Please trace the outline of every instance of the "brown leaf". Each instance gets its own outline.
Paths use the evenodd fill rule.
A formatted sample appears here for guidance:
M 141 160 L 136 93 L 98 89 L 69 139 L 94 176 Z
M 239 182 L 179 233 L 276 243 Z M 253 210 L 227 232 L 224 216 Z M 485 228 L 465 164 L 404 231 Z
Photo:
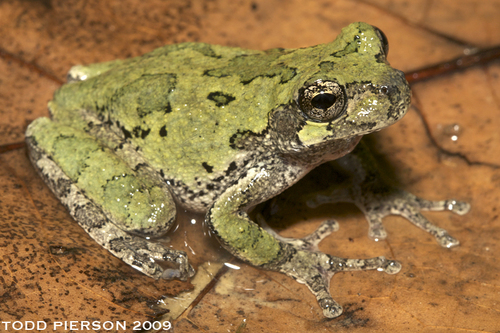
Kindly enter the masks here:
M 375 243 L 367 238 L 364 217 L 351 206 L 340 205 L 321 207 L 314 211 L 292 201 L 287 220 L 297 221 L 281 233 L 288 236 L 301 236 L 313 230 L 320 218 L 333 217 L 339 220 L 341 229 L 321 244 L 322 251 L 340 256 L 353 257 L 387 256 L 402 261 L 403 271 L 393 276 L 372 272 L 334 275 L 331 288 L 334 298 L 344 306 L 346 312 L 335 320 L 324 320 L 314 298 L 304 286 L 281 274 L 261 271 L 233 260 L 241 269 L 228 271 L 215 283 L 202 290 L 211 277 L 196 287 L 188 283 L 155 281 L 136 272 L 93 242 L 71 218 L 35 173 L 22 148 L 0 154 L 0 255 L 2 270 L 0 289 L 0 321 L 11 321 L 125 321 L 130 332 L 134 321 L 154 320 L 169 309 L 158 305 L 176 295 L 195 288 L 199 300 L 174 323 L 179 332 L 224 331 L 256 332 L 315 331 L 358 332 L 376 331 L 449 332 L 462 330 L 497 331 L 500 323 L 499 264 L 500 229 L 497 210 L 500 202 L 499 65 L 497 61 L 451 74 L 444 74 L 413 85 L 413 107 L 402 121 L 371 139 L 379 157 L 390 173 L 406 189 L 428 199 L 456 197 L 472 203 L 472 211 L 464 217 L 444 212 L 426 215 L 461 241 L 461 246 L 450 250 L 440 248 L 431 237 L 400 218 L 386 218 L 385 223 L 389 236 L 386 242 Z M 365 21 L 382 29 L 390 41 L 389 60 L 394 67 L 408 71 L 438 63 L 462 55 L 465 49 L 500 45 L 500 3 L 496 1 L 353 1 L 345 0 L 239 1 L 209 0 L 43 1 L 11 0 L 0 3 L 0 146 L 22 141 L 27 124 L 35 118 L 48 115 L 46 104 L 71 66 L 138 55 L 170 42 L 200 41 L 260 49 L 275 47 L 304 47 L 333 40 L 343 26 L 355 21 Z M 187 241 L 195 253 L 190 255 L 197 267 L 208 261 L 219 264 L 228 257 L 205 237 L 199 223 L 191 224 L 187 215 L 179 221 L 184 227 L 172 235 L 172 243 L 179 248 Z

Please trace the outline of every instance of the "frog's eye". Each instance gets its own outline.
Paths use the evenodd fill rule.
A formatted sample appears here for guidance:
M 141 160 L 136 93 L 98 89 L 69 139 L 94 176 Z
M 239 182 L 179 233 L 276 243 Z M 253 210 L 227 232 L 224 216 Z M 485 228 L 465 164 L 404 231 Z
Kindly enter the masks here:
M 331 121 L 339 117 L 345 109 L 346 101 L 346 97 L 344 89 L 337 83 L 332 81 L 323 81 L 319 80 L 299 90 L 298 103 L 301 110 L 310 120 L 318 122 L 326 122 Z
M 383 51 L 386 57 L 387 57 L 389 49 L 388 39 L 387 38 L 385 34 L 378 28 L 374 26 L 372 27 L 374 28 L 376 33 L 382 44 Z

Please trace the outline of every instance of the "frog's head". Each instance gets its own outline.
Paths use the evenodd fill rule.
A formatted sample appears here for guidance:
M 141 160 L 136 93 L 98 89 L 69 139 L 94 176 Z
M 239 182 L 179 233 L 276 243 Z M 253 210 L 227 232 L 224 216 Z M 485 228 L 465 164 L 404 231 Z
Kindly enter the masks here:
M 277 112 L 273 115 L 277 131 L 281 130 L 290 139 L 291 126 L 295 128 L 295 140 L 289 140 L 287 147 L 281 146 L 290 152 L 326 146 L 331 150 L 339 150 L 329 152 L 337 157 L 348 152 L 344 151 L 350 143 L 352 149 L 362 135 L 377 131 L 394 123 L 404 116 L 409 106 L 411 93 L 407 82 L 402 72 L 391 67 L 386 60 L 388 45 L 386 37 L 379 29 L 364 23 L 354 23 L 343 29 L 341 33 L 334 42 L 300 50 L 294 53 L 290 63 L 297 63 L 298 75 L 290 94 L 293 94 L 292 101 L 284 107 L 288 116 L 281 112 Z

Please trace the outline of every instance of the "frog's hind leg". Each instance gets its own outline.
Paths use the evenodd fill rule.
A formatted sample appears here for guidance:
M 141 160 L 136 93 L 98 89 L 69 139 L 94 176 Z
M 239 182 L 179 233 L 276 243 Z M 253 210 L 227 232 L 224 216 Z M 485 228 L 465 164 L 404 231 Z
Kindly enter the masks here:
M 139 236 L 156 236 L 164 234 L 172 225 L 175 214 L 175 207 L 169 192 L 153 179 L 132 170 L 108 148 L 102 146 L 95 139 L 84 132 L 60 125 L 45 118 L 39 118 L 29 126 L 26 135 L 30 158 L 40 174 L 59 200 L 66 206 L 72 216 L 79 224 L 95 241 L 128 264 L 147 275 L 155 278 L 178 279 L 185 280 L 194 274 L 193 268 L 189 265 L 185 252 L 173 250 Z M 158 262 L 162 261 L 170 262 L 178 266 L 174 269 L 164 269 Z
M 320 252 L 300 251 L 294 251 L 286 261 L 280 264 L 279 272 L 280 271 L 292 277 L 298 282 L 306 285 L 315 296 L 319 305 L 322 309 L 325 317 L 332 318 L 339 316 L 342 312 L 342 308 L 332 297 L 330 293 L 330 281 L 334 274 L 338 272 L 357 271 L 375 270 L 391 274 L 397 274 L 401 269 L 401 265 L 398 261 L 388 260 L 382 256 L 366 259 L 351 259 L 336 257 Z

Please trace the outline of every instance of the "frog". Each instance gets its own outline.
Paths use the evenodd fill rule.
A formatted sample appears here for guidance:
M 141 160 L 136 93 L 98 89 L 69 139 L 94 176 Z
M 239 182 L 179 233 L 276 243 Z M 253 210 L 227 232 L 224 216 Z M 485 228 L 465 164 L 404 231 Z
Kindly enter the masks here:
M 402 118 L 410 107 L 411 91 L 403 72 L 391 67 L 387 60 L 388 42 L 382 30 L 360 21 L 345 27 L 333 42 L 299 49 L 277 48 L 263 51 L 193 42 L 168 45 L 141 56 L 70 68 L 67 82 L 57 90 L 48 105 L 50 116 L 36 119 L 27 127 L 26 136 L 29 158 L 44 181 L 78 224 L 99 244 L 127 264 L 150 278 L 187 281 L 194 276 L 195 271 L 184 251 L 171 248 L 158 241 L 175 225 L 176 211 L 182 209 L 205 214 L 205 223 L 223 248 L 242 261 L 259 268 L 283 273 L 308 287 L 315 297 L 325 317 L 334 318 L 342 314 L 342 306 L 334 300 L 330 291 L 330 280 L 336 272 L 371 270 L 394 274 L 400 271 L 401 263 L 381 256 L 365 259 L 341 258 L 319 251 L 317 244 L 339 227 L 335 220 L 327 220 L 312 234 L 300 239 L 284 238 L 268 226 L 262 217 L 252 219 L 249 214 L 255 206 L 276 196 L 294 184 L 319 165 L 337 163 L 354 174 L 354 184 L 347 188 L 333 189 L 306 203 L 312 206 L 334 201 L 350 200 L 359 205 L 369 221 L 369 235 L 378 241 L 388 236 L 380 221 L 388 214 L 400 215 L 431 234 L 445 247 L 458 246 L 458 241 L 445 230 L 433 225 L 421 214 L 420 210 L 448 210 L 460 214 L 467 213 L 468 203 L 452 200 L 428 201 L 375 181 L 379 174 L 368 148 L 360 141 L 363 136 L 390 126 Z

